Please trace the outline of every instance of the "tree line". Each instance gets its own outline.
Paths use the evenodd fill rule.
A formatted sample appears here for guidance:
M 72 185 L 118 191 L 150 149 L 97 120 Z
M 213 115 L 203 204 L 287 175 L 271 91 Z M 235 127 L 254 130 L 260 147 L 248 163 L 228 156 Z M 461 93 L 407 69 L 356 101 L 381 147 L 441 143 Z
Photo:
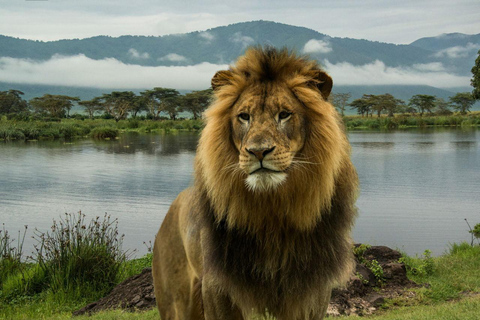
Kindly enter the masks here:
M 191 113 L 194 119 L 198 119 L 212 100 L 212 89 L 193 91 L 183 95 L 174 89 L 157 87 L 142 92 L 138 95 L 131 91 L 116 91 L 88 100 L 82 100 L 77 97 L 62 95 L 45 94 L 40 97 L 36 97 L 27 101 L 23 99 L 24 92 L 17 90 L 0 91 L 0 115 L 27 116 L 33 114 L 42 117 L 65 118 L 70 116 L 70 111 L 75 104 L 83 107 L 89 118 L 94 118 L 96 114 L 101 114 L 105 117 L 114 119 L 118 122 L 130 116 L 136 118 L 139 113 L 146 113 L 146 118 L 159 120 L 163 111 L 172 120 L 176 120 L 180 112 L 186 111 Z
M 449 102 L 443 99 L 432 95 L 418 94 L 411 97 L 408 102 L 396 98 L 392 95 L 388 93 L 379 95 L 365 94 L 360 98 L 356 99 L 349 103 L 351 97 L 351 93 L 333 93 L 330 98 L 330 101 L 344 117 L 346 108 L 349 107 L 363 117 L 373 116 L 375 114 L 378 118 L 383 114 L 387 114 L 387 116 L 392 117 L 396 114 L 409 114 L 423 116 L 426 112 L 430 115 L 449 115 L 453 113 L 452 110 L 465 114 L 469 112 L 476 101 L 473 95 L 468 92 L 460 92 L 449 98 Z

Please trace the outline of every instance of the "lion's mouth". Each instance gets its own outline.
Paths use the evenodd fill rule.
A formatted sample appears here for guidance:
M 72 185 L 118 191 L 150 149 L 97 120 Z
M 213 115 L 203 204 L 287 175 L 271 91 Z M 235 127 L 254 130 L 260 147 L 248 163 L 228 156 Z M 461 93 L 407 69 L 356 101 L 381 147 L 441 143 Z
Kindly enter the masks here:
M 261 167 L 249 173 L 249 175 L 251 175 L 257 173 L 281 173 L 284 171 L 280 171 L 271 169 L 265 167 Z

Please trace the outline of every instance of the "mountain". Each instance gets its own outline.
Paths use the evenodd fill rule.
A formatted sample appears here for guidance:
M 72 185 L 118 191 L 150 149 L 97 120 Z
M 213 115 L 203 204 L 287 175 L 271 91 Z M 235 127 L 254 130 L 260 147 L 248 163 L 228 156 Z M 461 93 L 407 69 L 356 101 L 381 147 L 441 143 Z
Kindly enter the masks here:
M 126 65 L 155 66 L 189 66 L 207 62 L 213 64 L 230 64 L 250 45 L 269 45 L 277 47 L 288 47 L 300 53 L 307 53 L 322 64 L 329 66 L 349 66 L 353 69 L 367 65 L 375 65 L 385 73 L 389 73 L 391 68 L 401 76 L 403 72 L 416 72 L 415 76 L 440 71 L 447 75 L 466 78 L 472 77 L 470 71 L 480 47 L 480 34 L 470 35 L 455 33 L 420 39 L 407 45 L 400 45 L 357 39 L 332 37 L 311 29 L 267 21 L 252 21 L 183 34 L 169 35 L 159 37 L 149 36 L 122 36 L 118 37 L 98 36 L 92 38 L 63 40 L 45 42 L 21 39 L 0 35 L 0 58 L 7 57 L 33 62 L 49 61 L 53 57 L 83 55 L 89 59 L 100 60 L 116 59 Z M 389 92 L 399 92 L 399 98 L 405 99 L 419 93 L 436 92 L 438 96 L 446 97 L 459 91 L 455 89 L 445 90 L 426 86 L 388 85 Z M 43 86 L 31 84 L 26 93 L 31 96 L 33 92 L 39 95 L 46 90 L 56 90 L 48 93 L 70 92 L 67 94 L 90 97 L 93 92 L 108 90 L 75 87 Z M 367 93 L 366 90 L 383 91 L 385 86 L 372 86 L 369 82 L 376 77 L 366 76 L 359 86 L 350 86 L 352 91 Z M 7 78 L 4 83 L 0 83 L 0 90 L 11 84 Z M 335 89 L 341 91 L 342 87 L 337 80 Z M 453 83 L 450 87 L 460 86 Z M 0 59 L 0 71 L 3 63 Z M 467 85 L 464 80 L 461 85 Z

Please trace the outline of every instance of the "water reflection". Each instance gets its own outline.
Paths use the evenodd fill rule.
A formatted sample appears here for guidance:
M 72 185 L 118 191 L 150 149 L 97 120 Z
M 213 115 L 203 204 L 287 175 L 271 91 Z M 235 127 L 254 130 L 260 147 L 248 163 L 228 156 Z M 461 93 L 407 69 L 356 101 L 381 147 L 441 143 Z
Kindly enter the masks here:
M 139 152 L 151 155 L 172 155 L 179 154 L 183 152 L 195 152 L 196 150 L 198 139 L 198 133 L 183 133 L 163 135 L 150 135 L 134 133 L 129 133 L 121 135 L 118 139 L 112 142 L 110 141 L 96 141 L 95 145 L 98 149 L 108 153 L 117 154 L 134 154 Z
M 67 143 L 59 141 L 0 143 L 0 221 L 14 234 L 26 224 L 44 231 L 48 230 L 52 220 L 67 212 L 71 213 L 81 211 L 91 218 L 106 212 L 119 219 L 119 230 L 126 235 L 124 249 L 138 248 L 141 254 L 146 251 L 142 243 L 153 239 L 171 203 L 181 191 L 192 183 L 194 158 L 198 137 L 196 133 L 181 133 L 174 135 L 122 134 L 118 140 L 106 141 L 78 140 Z M 416 130 L 385 132 L 349 132 L 349 139 L 352 145 L 352 159 L 360 177 L 361 193 L 357 203 L 359 213 L 354 232 L 355 241 L 401 248 L 410 254 L 421 253 L 427 248 L 440 255 L 451 242 L 469 241 L 469 235 L 463 218 L 478 222 L 480 179 L 480 130 L 423 129 Z

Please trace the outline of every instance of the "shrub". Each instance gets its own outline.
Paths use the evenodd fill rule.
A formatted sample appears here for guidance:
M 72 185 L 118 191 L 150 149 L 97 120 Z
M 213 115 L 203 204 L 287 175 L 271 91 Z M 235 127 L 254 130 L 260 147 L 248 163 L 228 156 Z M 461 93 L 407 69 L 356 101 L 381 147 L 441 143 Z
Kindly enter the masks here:
M 414 258 L 404 255 L 400 258 L 400 262 L 405 264 L 406 269 L 409 274 L 422 277 L 429 276 L 433 274 L 435 269 L 434 265 L 434 261 L 431 255 L 431 250 L 425 250 L 423 254 L 423 258 Z
M 90 136 L 95 139 L 114 139 L 118 136 L 119 130 L 111 127 L 98 127 L 93 129 L 92 129 L 90 133 Z
M 116 282 L 119 271 L 127 257 L 121 248 L 123 236 L 118 237 L 117 219 L 111 221 L 110 216 L 105 215 L 102 221 L 99 216 L 86 224 L 85 215 L 80 212 L 76 214 L 67 214 L 58 221 L 54 221 L 50 232 L 42 233 L 36 230 L 34 235 L 39 243 L 35 246 L 36 254 L 35 259 L 39 266 L 38 271 L 46 275 L 49 287 L 53 292 L 62 292 L 67 294 L 84 296 L 93 293 L 102 295 L 111 289 Z

